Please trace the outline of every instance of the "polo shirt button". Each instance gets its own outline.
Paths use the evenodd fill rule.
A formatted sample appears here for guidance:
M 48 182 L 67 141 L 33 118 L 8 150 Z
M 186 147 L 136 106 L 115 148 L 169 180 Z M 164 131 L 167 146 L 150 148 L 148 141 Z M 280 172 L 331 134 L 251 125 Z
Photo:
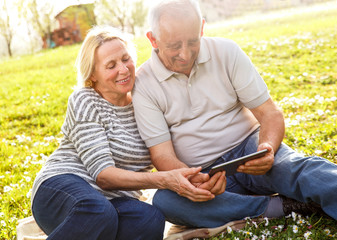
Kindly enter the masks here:
M 189 82 L 188 86 L 191 87 L 191 84 Z

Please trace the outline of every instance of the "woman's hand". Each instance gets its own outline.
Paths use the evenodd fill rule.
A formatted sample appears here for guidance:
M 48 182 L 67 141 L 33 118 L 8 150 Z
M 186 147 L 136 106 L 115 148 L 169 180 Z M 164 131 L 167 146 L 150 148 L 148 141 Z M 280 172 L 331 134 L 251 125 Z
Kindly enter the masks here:
M 165 178 L 166 183 L 164 187 L 171 190 L 175 192 L 181 196 L 185 197 L 195 202 L 201 202 L 211 200 L 216 196 L 210 190 L 206 188 L 206 184 L 204 187 L 200 187 L 206 182 L 204 181 L 200 181 L 201 179 L 205 179 L 205 176 L 199 175 L 201 176 L 197 177 L 196 176 L 200 174 L 201 166 L 197 168 L 182 168 L 164 172 L 169 176 Z M 198 183 L 199 187 L 194 184 L 189 180 L 195 178 L 199 181 Z

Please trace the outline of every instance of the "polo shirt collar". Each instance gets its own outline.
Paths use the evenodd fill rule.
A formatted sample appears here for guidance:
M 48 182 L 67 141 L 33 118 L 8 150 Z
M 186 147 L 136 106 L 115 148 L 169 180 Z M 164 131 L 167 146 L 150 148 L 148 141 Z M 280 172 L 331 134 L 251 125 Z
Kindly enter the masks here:
M 173 75 L 175 74 L 175 72 L 168 70 L 163 64 L 159 58 L 155 50 L 156 49 L 152 49 L 152 54 L 150 59 L 150 63 L 152 70 L 159 82 L 165 81 L 165 80 L 169 78 Z M 206 45 L 203 37 L 202 36 L 200 47 L 199 54 L 196 60 L 196 65 L 204 63 L 210 60 L 210 54 L 209 50 Z
M 196 61 L 197 61 L 197 64 L 201 64 L 206 62 L 210 60 L 211 58 L 210 52 L 206 44 L 206 42 L 203 36 L 201 39 L 201 41 L 200 48 L 198 57 Z
M 153 72 L 159 82 L 161 82 L 167 79 L 173 75 L 174 73 L 166 68 L 161 61 L 158 56 L 155 50 L 156 49 L 152 49 L 152 54 L 150 60 L 150 64 Z

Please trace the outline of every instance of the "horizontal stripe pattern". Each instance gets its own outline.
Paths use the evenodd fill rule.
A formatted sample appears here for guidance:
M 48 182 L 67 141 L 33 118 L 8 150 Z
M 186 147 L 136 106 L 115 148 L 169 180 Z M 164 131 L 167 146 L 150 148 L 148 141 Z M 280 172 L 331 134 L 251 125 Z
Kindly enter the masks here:
M 148 171 L 152 169 L 149 152 L 139 134 L 135 120 L 132 103 L 124 107 L 113 105 L 100 96 L 97 92 L 90 88 L 83 88 L 73 92 L 73 94 L 69 97 L 66 117 L 61 129 L 64 135 L 59 147 L 49 158 L 35 179 L 32 191 L 32 201 L 40 184 L 47 179 L 53 176 L 70 173 L 80 176 L 85 180 L 94 188 L 100 192 L 109 199 L 125 196 L 139 198 L 140 196 L 140 191 L 105 191 L 99 188 L 96 183 L 96 179 L 99 173 L 104 169 L 111 166 L 132 171 Z

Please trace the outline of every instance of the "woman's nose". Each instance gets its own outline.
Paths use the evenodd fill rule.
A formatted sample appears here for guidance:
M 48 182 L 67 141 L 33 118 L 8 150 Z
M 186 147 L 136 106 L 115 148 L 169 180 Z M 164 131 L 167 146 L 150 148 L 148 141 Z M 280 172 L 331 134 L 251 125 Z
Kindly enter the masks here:
M 124 73 L 129 71 L 129 70 L 126 64 L 122 63 L 121 63 L 119 67 L 119 72 Z

